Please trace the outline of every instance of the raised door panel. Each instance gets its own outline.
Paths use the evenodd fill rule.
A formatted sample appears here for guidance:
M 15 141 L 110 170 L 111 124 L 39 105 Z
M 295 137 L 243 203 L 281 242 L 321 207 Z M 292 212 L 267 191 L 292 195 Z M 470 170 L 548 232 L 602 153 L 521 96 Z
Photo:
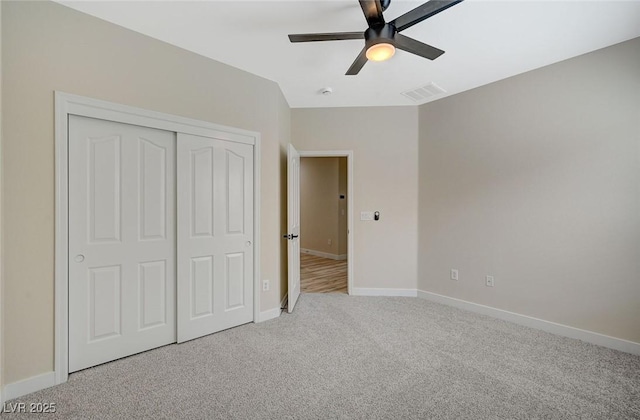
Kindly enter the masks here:
M 167 324 L 167 307 L 174 302 L 167 302 L 167 264 L 165 260 L 161 261 L 148 262 L 139 264 L 139 311 L 140 316 L 139 325 L 139 329 L 151 328 Z
M 213 190 L 214 186 L 214 151 L 213 146 L 190 151 L 191 158 L 190 171 L 191 178 L 189 183 L 191 192 L 190 198 L 192 237 L 210 237 L 214 235 L 214 194 Z
M 190 292 L 191 298 L 191 315 L 192 319 L 199 318 L 212 315 L 214 308 L 214 269 L 213 256 L 208 256 L 204 257 L 191 258 L 190 282 L 191 288 Z
M 244 296 L 244 290 L 245 284 L 244 279 L 245 275 L 244 270 L 244 253 L 233 253 L 225 255 L 225 266 L 226 270 L 225 275 L 225 284 L 226 294 L 225 311 L 238 309 L 245 307 Z
M 87 164 L 89 184 L 89 204 L 87 208 L 90 229 L 88 240 L 91 243 L 118 242 L 121 237 L 121 185 L 120 181 L 121 165 L 121 136 L 113 135 L 105 137 L 90 137 L 86 139 L 89 158 Z
M 167 147 L 161 144 L 157 144 L 152 140 L 144 138 L 139 138 L 139 181 L 140 217 L 139 224 L 140 240 L 151 240 L 166 239 L 167 225 L 167 213 L 169 206 L 167 199 L 167 178 L 168 174 Z
M 244 233 L 245 208 L 245 157 L 237 154 L 232 151 L 226 150 L 226 190 L 227 194 L 226 201 L 226 234 L 240 234 Z
M 113 266 L 111 267 L 102 267 L 89 269 L 89 294 L 88 311 L 90 315 L 89 342 L 120 336 L 121 332 L 121 318 L 120 318 L 122 302 L 121 297 L 121 266 Z

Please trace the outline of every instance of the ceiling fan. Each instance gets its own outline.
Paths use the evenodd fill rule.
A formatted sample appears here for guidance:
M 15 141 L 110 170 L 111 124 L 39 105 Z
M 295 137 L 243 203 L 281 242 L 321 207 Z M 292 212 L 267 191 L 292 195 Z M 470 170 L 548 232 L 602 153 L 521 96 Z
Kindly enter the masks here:
M 428 59 L 433 60 L 442 55 L 444 51 L 401 34 L 400 32 L 459 3 L 464 0 L 450 0 L 446 1 L 430 0 L 390 22 L 385 21 L 383 14 L 392 0 L 358 0 L 363 11 L 368 24 L 368 29 L 363 32 L 347 32 L 304 34 L 290 34 L 289 38 L 292 43 L 305 42 L 365 39 L 365 46 L 346 73 L 346 75 L 357 75 L 368 60 L 377 61 L 385 61 L 394 55 L 397 48 Z

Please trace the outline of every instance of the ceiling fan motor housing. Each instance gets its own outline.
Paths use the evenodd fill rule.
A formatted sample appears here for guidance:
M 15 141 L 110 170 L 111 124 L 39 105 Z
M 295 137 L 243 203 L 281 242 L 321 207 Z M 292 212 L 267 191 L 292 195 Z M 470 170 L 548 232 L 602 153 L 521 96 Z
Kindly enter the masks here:
M 384 25 L 379 26 L 371 27 L 366 30 L 364 34 L 365 38 L 365 48 L 369 48 L 374 45 L 381 43 L 389 43 L 395 46 L 395 35 L 397 31 L 395 27 L 389 23 L 385 23 Z

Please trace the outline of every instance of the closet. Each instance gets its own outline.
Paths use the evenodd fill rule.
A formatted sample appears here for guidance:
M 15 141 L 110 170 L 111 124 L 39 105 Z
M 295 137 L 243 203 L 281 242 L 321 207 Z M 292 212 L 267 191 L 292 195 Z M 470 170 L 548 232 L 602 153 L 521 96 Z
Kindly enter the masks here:
M 236 141 L 230 136 L 208 137 L 76 115 L 68 115 L 68 372 L 75 371 L 167 344 L 188 340 L 253 321 L 254 315 L 254 145 Z

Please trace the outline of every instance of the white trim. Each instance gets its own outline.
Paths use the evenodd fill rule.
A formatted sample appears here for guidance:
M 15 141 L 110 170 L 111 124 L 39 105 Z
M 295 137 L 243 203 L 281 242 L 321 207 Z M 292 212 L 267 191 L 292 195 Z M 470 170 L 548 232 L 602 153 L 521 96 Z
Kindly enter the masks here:
M 583 341 L 593 344 L 629 353 L 637 355 L 640 355 L 640 343 L 630 341 L 605 335 L 598 333 L 569 326 L 524 315 L 467 301 L 438 294 L 430 292 L 418 290 L 418 297 L 434 302 L 489 316 L 558 335 Z
M 258 323 L 264 322 L 273 319 L 277 318 L 281 315 L 282 311 L 281 308 L 274 308 L 261 312 L 257 322 Z
M 261 275 L 260 258 L 260 244 L 261 240 L 260 223 L 260 201 L 261 139 L 259 133 L 162 113 L 55 91 L 55 260 L 54 361 L 55 385 L 68 381 L 68 139 L 68 115 L 76 115 L 147 127 L 253 145 L 254 149 L 254 302 L 253 314 L 254 321 L 260 317 L 260 279 Z
M 264 322 L 273 319 L 278 318 L 282 314 L 284 306 L 288 301 L 288 293 L 283 298 L 280 303 L 280 308 L 274 308 L 260 313 L 257 319 L 256 323 Z
M 67 104 L 67 109 L 70 114 L 147 127 L 193 135 L 207 137 L 253 145 L 258 133 L 250 131 L 194 119 L 168 114 L 95 99 L 57 91 L 55 92 L 56 102 L 63 101 Z
M 335 150 L 333 151 L 299 151 L 300 157 L 346 157 L 347 159 L 347 212 L 348 224 L 347 228 L 348 236 L 347 265 L 347 292 L 350 296 L 354 294 L 354 238 L 355 234 L 354 230 L 353 217 L 355 205 L 354 196 L 354 152 L 351 150 Z
M 54 299 L 54 368 L 56 385 L 68 381 L 68 140 L 68 117 L 70 104 L 65 95 L 55 92 L 55 99 L 55 231 L 55 245 L 54 256 L 55 260 Z
M 32 377 L 6 385 L 4 389 L 4 395 L 7 401 L 12 399 L 21 397 L 28 394 L 56 385 L 54 372 L 48 372 L 43 374 Z
M 414 289 L 406 289 L 384 288 L 354 288 L 351 295 L 358 296 L 377 296 L 400 297 L 417 297 L 417 291 Z
M 348 255 L 346 254 L 339 255 L 322 252 L 309 249 L 302 248 L 300 249 L 301 253 L 303 253 L 308 254 L 320 257 L 335 260 L 347 260 Z
M 261 279 L 261 216 L 261 138 L 259 133 L 254 133 L 255 138 L 254 149 L 254 218 L 253 224 L 254 226 L 254 238 L 253 242 L 254 246 L 254 303 L 253 314 L 254 322 L 260 315 Z

